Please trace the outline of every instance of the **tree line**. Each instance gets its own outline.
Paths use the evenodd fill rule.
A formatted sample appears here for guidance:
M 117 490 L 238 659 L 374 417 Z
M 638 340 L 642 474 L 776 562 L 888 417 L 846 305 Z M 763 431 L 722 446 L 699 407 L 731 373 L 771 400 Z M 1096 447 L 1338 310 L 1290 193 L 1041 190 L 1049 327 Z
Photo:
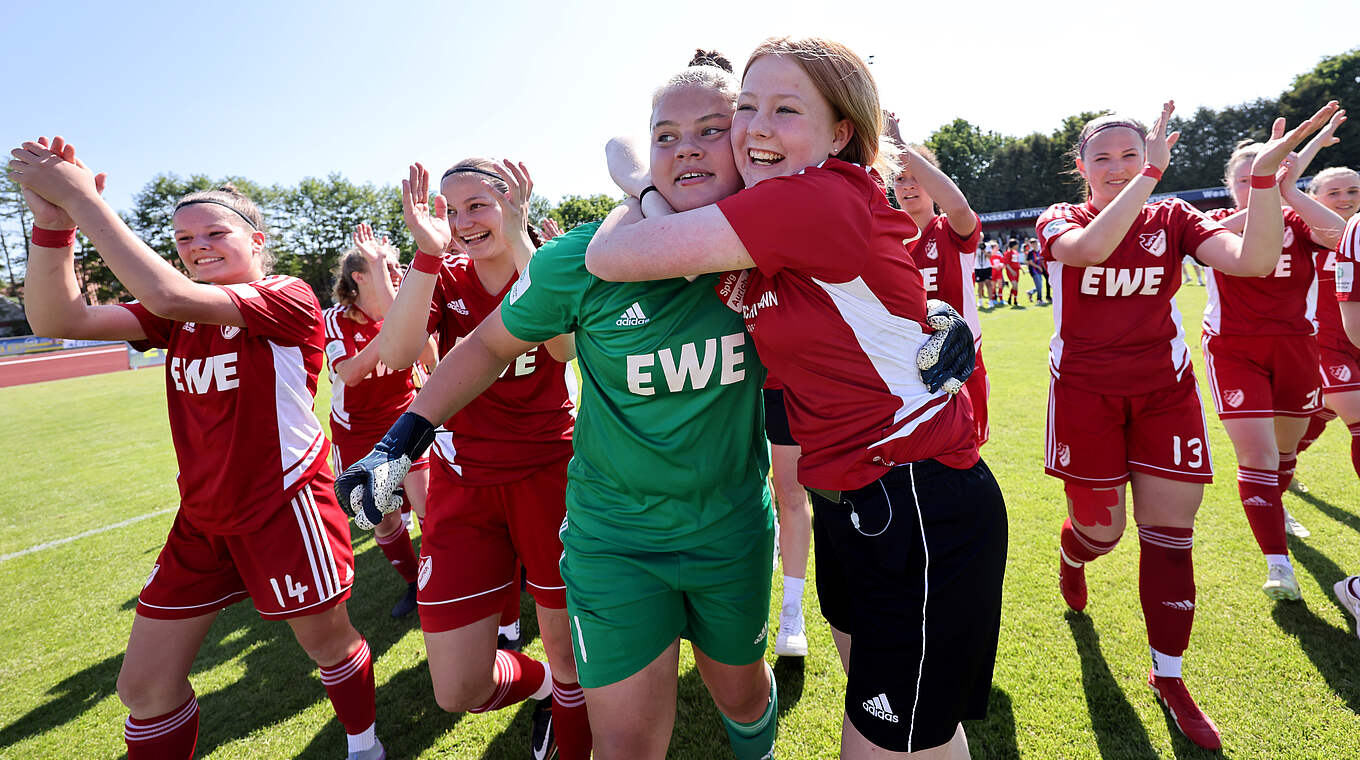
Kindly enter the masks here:
M 1109 111 L 1090 111 L 1069 116 L 1051 132 L 1015 137 L 984 130 L 962 118 L 939 127 L 924 142 L 938 157 L 943 171 L 952 177 L 977 211 L 994 211 L 1045 206 L 1060 201 L 1079 201 L 1083 183 L 1073 172 L 1072 150 L 1084 122 Z M 1342 54 L 1324 57 L 1313 70 L 1295 77 L 1289 88 L 1275 98 L 1263 98 L 1219 109 L 1201 107 L 1189 116 L 1173 116 L 1169 128 L 1182 132 L 1157 192 L 1169 192 L 1222 185 L 1225 163 L 1239 140 L 1267 140 L 1270 125 L 1277 116 L 1284 116 L 1292 126 L 1312 115 L 1317 108 L 1331 99 L 1360 110 L 1360 46 Z M 1332 165 L 1360 168 L 1360 145 L 1353 124 L 1346 124 L 1338 133 L 1343 142 L 1322 152 L 1310 168 L 1310 173 Z M 1148 125 L 1154 113 L 1145 114 Z M 1360 119 L 1358 110 L 1351 120 Z
M 257 202 L 271 228 L 270 246 L 276 257 L 275 272 L 299 277 L 310 284 L 326 304 L 339 256 L 349 247 L 349 234 L 359 222 L 370 222 L 379 236 L 388 235 L 407 259 L 414 252 L 410 236 L 402 221 L 399 187 L 355 183 L 336 173 L 322 179 L 306 178 L 294 186 L 262 185 L 241 177 L 215 178 L 162 174 L 153 178 L 134 199 L 133 208 L 121 215 L 131 228 L 162 256 L 179 265 L 171 235 L 170 213 L 176 200 L 188 192 L 214 188 L 228 180 Z M 1071 149 L 1084 122 L 1103 112 L 1093 111 L 1068 116 L 1054 131 L 1016 137 L 985 131 L 961 118 L 941 126 L 923 142 L 937 154 L 943 170 L 954 179 L 977 211 L 988 211 L 1045 206 L 1054 202 L 1079 200 L 1081 180 L 1072 173 Z M 1217 109 L 1201 107 L 1188 117 L 1174 116 L 1171 128 L 1182 132 L 1159 192 L 1221 185 L 1223 168 L 1234 146 L 1242 139 L 1264 140 L 1273 118 L 1284 115 L 1292 125 L 1311 115 L 1320 104 L 1333 99 L 1360 107 L 1360 52 L 1360 47 L 1322 59 L 1314 69 L 1298 76 L 1281 95 Z M 0 287 L 8 297 L 21 296 L 31 222 L 17 185 L 0 176 Z M 601 194 L 589 196 L 569 195 L 556 204 L 536 195 L 531 202 L 530 219 L 552 216 L 565 229 L 603 217 L 618 200 Z M 103 303 L 126 299 L 128 295 L 82 236 L 77 243 L 78 276 L 90 298 Z M 1360 168 L 1360 141 L 1349 123 L 1340 131 L 1341 144 L 1323 151 L 1310 171 L 1338 164 Z

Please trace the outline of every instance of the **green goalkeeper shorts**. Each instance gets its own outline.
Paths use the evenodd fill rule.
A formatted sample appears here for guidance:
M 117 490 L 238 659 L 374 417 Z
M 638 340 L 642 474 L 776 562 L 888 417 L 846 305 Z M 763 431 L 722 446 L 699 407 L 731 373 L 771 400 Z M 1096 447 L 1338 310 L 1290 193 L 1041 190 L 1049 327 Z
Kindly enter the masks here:
M 709 544 L 680 552 L 651 552 L 640 548 L 619 546 L 573 532 L 569 524 L 562 531 L 564 551 L 560 565 L 566 588 L 571 631 L 580 685 L 591 689 L 622 681 L 650 664 L 678 637 L 686 638 L 705 655 L 723 664 L 742 666 L 762 659 L 767 645 L 774 535 L 772 524 L 760 531 L 737 531 Z

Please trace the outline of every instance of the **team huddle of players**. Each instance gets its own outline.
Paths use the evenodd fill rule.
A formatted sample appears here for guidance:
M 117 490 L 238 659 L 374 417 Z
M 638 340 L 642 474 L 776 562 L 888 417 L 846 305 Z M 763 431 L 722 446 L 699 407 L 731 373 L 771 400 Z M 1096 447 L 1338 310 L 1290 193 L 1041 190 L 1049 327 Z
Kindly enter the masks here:
M 1220 747 L 1219 730 L 1192 699 L 1180 672 L 1195 612 L 1193 520 L 1212 470 L 1204 412 L 1174 298 L 1185 259 L 1210 268 L 1204 351 L 1213 399 L 1236 450 L 1242 506 L 1267 562 L 1266 594 L 1297 601 L 1281 499 L 1297 455 L 1335 415 L 1349 426 L 1360 477 L 1360 312 L 1349 312 L 1360 245 L 1360 175 L 1345 168 L 1319 172 L 1306 194 L 1296 181 L 1346 118 L 1333 102 L 1290 131 L 1279 121 L 1268 142 L 1238 147 L 1224 177 L 1238 208 L 1208 216 L 1179 200 L 1146 203 L 1170 160 L 1169 102 L 1152 127 L 1111 115 L 1087 123 L 1074 149 L 1087 200 L 1050 206 L 1029 238 L 982 254 L 980 218 L 926 149 L 903 143 L 862 59 L 831 40 L 777 38 L 760 45 L 737 80 L 725 58 L 704 52 L 653 94 L 649 153 L 611 143 L 610 170 L 631 198 L 604 221 L 563 232 L 525 219 L 533 182 L 523 164 L 467 158 L 437 180 L 416 163 L 402 186 L 404 217 L 419 250 L 405 272 L 392 245 L 361 224 L 336 274 L 335 306 L 323 311 L 306 283 L 270 273 L 265 222 L 252 202 L 230 187 L 185 196 L 173 209 L 174 239 L 188 278 L 147 248 L 98 196 L 103 183 L 61 138 L 24 143 L 9 166 L 36 218 L 27 284 L 30 323 L 45 335 L 126 340 L 167 349 L 166 384 L 183 506 L 141 595 L 119 682 L 129 759 L 192 757 L 199 715 L 188 671 L 217 612 L 249 596 L 262 616 L 285 620 L 313 661 L 347 735 L 349 758 L 379 759 L 372 657 L 345 609 L 355 574 L 347 514 L 374 536 L 406 586 L 394 616 L 418 609 L 437 704 L 450 712 L 486 712 L 536 698 L 533 757 L 664 757 L 674 721 L 679 639 L 688 640 L 737 758 L 773 756 L 778 690 L 765 657 L 776 523 L 786 576 L 776 653 L 805 655 L 801 601 L 810 537 L 816 536 L 818 598 L 847 672 L 843 757 L 935 750 L 942 758 L 969 756 L 961 721 L 985 716 L 998 637 L 1007 536 L 1001 490 L 977 452 L 989 435 L 978 299 L 998 306 L 997 263 L 1016 305 L 1022 267 L 1034 278 L 1029 298 L 1054 303 L 1045 471 L 1064 482 L 1068 514 L 1059 531 L 1059 591 L 1073 610 L 1086 607 L 1085 565 L 1114 548 L 1127 526 L 1127 482 L 1140 546 L 1139 590 L 1152 658 L 1149 683 L 1183 733 L 1204 748 Z M 138 302 L 90 307 L 75 284 L 72 242 L 79 226 Z M 546 661 L 521 653 L 500 635 L 517 614 L 522 576 L 535 605 Z M 333 380 L 330 442 L 311 411 L 324 354 Z M 1336 596 L 1360 621 L 1360 577 L 1337 583 Z M 401 509 L 422 520 L 418 560 Z M 776 506 L 769 495 L 770 443 L 774 444 Z

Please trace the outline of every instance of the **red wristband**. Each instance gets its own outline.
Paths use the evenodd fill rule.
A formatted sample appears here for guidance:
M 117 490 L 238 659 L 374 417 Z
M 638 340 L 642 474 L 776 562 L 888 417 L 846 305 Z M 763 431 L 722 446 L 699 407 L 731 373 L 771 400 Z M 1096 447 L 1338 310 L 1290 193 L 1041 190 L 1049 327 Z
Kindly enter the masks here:
M 52 230 L 44 229 L 34 225 L 31 234 L 31 243 L 40 247 L 58 249 L 72 247 L 75 242 L 77 229 L 73 228 L 66 230 Z
M 1276 186 L 1276 179 L 1275 175 L 1251 175 L 1251 189 L 1270 189 Z
M 1141 172 L 1141 176 L 1146 176 L 1152 178 L 1157 181 L 1161 180 L 1164 172 L 1148 162 L 1143 168 Z
M 437 274 L 442 266 L 443 260 L 441 256 L 431 254 L 421 251 L 417 251 L 411 266 L 414 270 L 430 274 Z

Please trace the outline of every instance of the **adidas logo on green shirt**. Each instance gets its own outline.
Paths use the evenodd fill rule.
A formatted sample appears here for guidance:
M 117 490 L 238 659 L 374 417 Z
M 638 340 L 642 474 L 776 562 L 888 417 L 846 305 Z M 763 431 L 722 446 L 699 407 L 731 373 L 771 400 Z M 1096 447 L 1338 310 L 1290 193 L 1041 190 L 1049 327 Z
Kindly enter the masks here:
M 619 318 L 615 323 L 619 326 L 635 326 L 648 324 L 650 320 L 643 312 L 638 301 L 631 305 Z

